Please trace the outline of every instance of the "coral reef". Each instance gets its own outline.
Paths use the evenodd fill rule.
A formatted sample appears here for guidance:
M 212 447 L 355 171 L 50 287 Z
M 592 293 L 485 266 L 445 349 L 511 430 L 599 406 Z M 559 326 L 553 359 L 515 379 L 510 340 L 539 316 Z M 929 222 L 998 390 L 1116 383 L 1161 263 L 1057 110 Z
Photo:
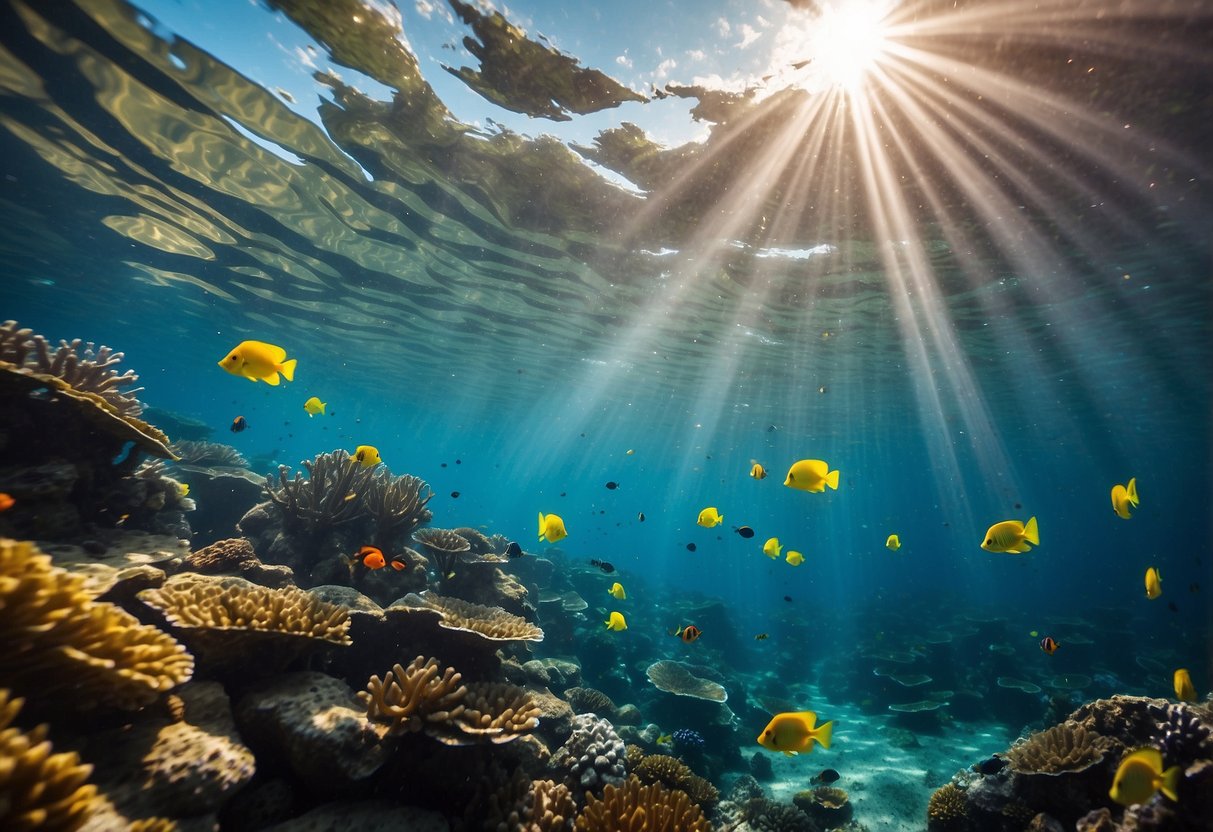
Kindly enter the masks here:
M 564 691 L 564 698 L 569 702 L 575 713 L 592 713 L 610 719 L 616 712 L 617 708 L 614 702 L 605 694 L 593 688 L 583 687 L 571 687 Z
M 184 466 L 237 468 L 248 469 L 248 461 L 235 447 L 220 443 L 205 441 L 177 440 L 169 446 L 175 458 L 173 463 Z
M 364 503 L 375 524 L 375 542 L 381 546 L 389 546 L 396 535 L 410 535 L 417 527 L 430 521 L 432 514 L 425 506 L 433 496 L 429 491 L 429 486 L 421 479 L 408 475 L 393 477 L 385 471 L 370 480 L 363 496 Z
M 1166 761 L 1173 761 L 1199 759 L 1213 759 L 1213 730 L 1201 721 L 1201 713 L 1196 709 L 1184 703 L 1163 705 L 1152 703 L 1147 706 L 1148 712 L 1157 720 L 1156 727 L 1162 734 L 1160 749 Z
M 306 480 L 299 472 L 289 479 L 290 468 L 280 465 L 277 477 L 277 488 L 274 477 L 266 477 L 265 491 L 271 502 L 280 509 L 287 525 L 313 535 L 338 525 L 358 519 L 365 511 L 365 494 L 369 485 L 375 478 L 374 469 L 363 467 L 344 450 L 338 450 L 331 453 L 323 453 L 303 463 L 308 473 Z
M 460 708 L 467 689 L 461 682 L 461 675 L 449 666 L 440 673 L 438 661 L 418 656 L 406 668 L 397 664 L 381 678 L 373 675 L 368 682 L 367 691 L 358 693 L 358 697 L 366 707 L 368 719 L 388 723 L 387 734 L 421 731 L 427 722 L 440 722 L 449 719 L 453 711 Z
M 845 825 L 853 817 L 853 806 L 846 791 L 840 788 L 831 786 L 820 786 L 813 789 L 799 792 L 793 798 L 793 803 L 804 812 L 822 829 L 833 829 Z
M 727 700 L 727 692 L 723 686 L 695 675 L 692 671 L 693 667 L 680 662 L 669 660 L 661 660 L 650 665 L 646 672 L 649 679 L 658 689 L 672 694 L 723 703 Z
M 572 829 L 577 810 L 572 794 L 566 786 L 550 780 L 530 780 L 519 770 L 514 777 L 489 797 L 487 816 L 482 828 L 488 832 L 565 832 Z
M 133 709 L 151 702 L 162 692 L 188 680 L 193 672 L 193 658 L 175 639 L 155 628 L 145 625 L 115 605 L 94 602 L 84 588 L 84 579 L 52 565 L 51 559 L 29 543 L 0 539 L 0 648 L 0 685 L 38 697 L 38 706 L 51 702 L 77 710 L 103 705 Z
M 1008 750 L 1007 757 L 1013 770 L 1020 773 L 1039 773 L 1052 774 L 1081 771 L 1101 761 L 1109 748 L 1108 740 L 1077 723 L 1065 722 L 1033 735 L 1022 743 L 1014 746 Z
M 95 786 L 86 784 L 93 766 L 80 764 L 76 753 L 52 753 L 51 743 L 45 740 L 47 726 L 40 726 L 27 733 L 12 725 L 22 707 L 23 700 L 10 698 L 9 690 L 0 689 L 0 829 L 13 832 L 33 832 L 40 829 L 49 832 L 70 832 L 80 827 L 92 813 L 96 791 Z
M 438 624 L 442 629 L 471 633 L 490 641 L 516 641 L 539 642 L 543 640 L 544 634 L 542 629 L 519 616 L 506 612 L 498 607 L 490 607 L 432 593 L 426 592 L 420 595 L 411 593 L 393 604 L 391 609 L 432 613 L 438 615 Z
M 564 745 L 552 756 L 551 765 L 554 771 L 563 772 L 565 781 L 576 795 L 599 793 L 604 786 L 620 786 L 624 783 L 626 752 L 625 746 L 609 721 L 590 714 L 573 716 L 572 732 Z
M 468 745 L 486 741 L 495 744 L 511 742 L 538 727 L 540 709 L 529 693 L 509 683 L 491 682 L 474 682 L 468 684 L 461 711 L 445 722 L 431 722 L 427 735 L 448 745 Z
M 605 786 L 601 800 L 591 793 L 587 793 L 585 807 L 576 819 L 575 828 L 581 832 L 658 832 L 662 830 L 678 830 L 682 832 L 709 832 L 713 828 L 698 806 L 694 805 L 684 792 L 668 789 L 656 783 L 645 786 L 634 776 L 619 786 L 609 784 Z
M 759 797 L 750 800 L 745 808 L 744 816 L 749 828 L 755 832 L 817 832 L 817 828 L 808 815 L 793 806 Z
M 414 540 L 424 548 L 426 553 L 432 557 L 437 567 L 439 578 L 446 579 L 453 575 L 460 554 L 471 550 L 471 545 L 469 541 L 454 531 L 441 529 L 427 528 L 413 533 Z
M 928 822 L 931 829 L 948 829 L 957 824 L 966 817 L 967 809 L 964 793 L 954 784 L 948 783 L 933 792 L 929 801 L 927 811 Z
M 644 784 L 659 782 L 670 788 L 685 791 L 694 803 L 703 807 L 711 806 L 719 800 L 719 791 L 708 781 L 693 772 L 690 767 L 678 759 L 667 755 L 655 754 L 646 756 L 631 770 Z
M 191 553 L 186 559 L 186 563 L 189 568 L 204 574 L 240 571 L 258 560 L 251 543 L 245 538 L 231 538 L 218 541 Z

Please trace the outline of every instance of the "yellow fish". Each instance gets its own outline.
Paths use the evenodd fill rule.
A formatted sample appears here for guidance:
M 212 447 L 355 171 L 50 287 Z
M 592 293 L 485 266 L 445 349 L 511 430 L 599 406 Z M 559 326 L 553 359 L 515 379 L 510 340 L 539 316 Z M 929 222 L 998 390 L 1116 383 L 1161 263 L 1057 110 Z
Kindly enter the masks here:
M 780 557 L 782 548 L 777 537 L 771 537 L 763 544 L 763 553 L 771 559 L 777 559 Z
M 1197 694 L 1188 670 L 1183 668 L 1175 670 L 1173 677 L 1173 686 L 1177 697 L 1180 701 L 1191 702 L 1197 700 Z
M 288 381 L 292 381 L 297 363 L 296 359 L 286 360 L 286 351 L 278 346 L 258 341 L 243 341 L 217 363 L 230 374 L 243 377 L 255 382 L 260 380 L 275 386 L 280 383 L 279 372 Z
M 1177 786 L 1182 771 L 1178 765 L 1164 771 L 1162 754 L 1156 748 L 1143 748 L 1132 753 L 1124 758 L 1117 769 L 1109 795 L 1114 801 L 1123 805 L 1144 804 L 1159 790 L 1173 801 L 1178 801 Z
M 760 463 L 754 462 L 750 471 L 750 476 L 755 479 L 759 480 L 764 479 L 767 475 L 764 467 Z
M 179 496 L 183 498 L 188 496 L 190 492 L 190 487 L 188 483 L 178 483 Z
M 608 589 L 608 593 L 618 600 L 626 600 L 626 593 L 624 588 L 621 583 L 616 582 Z
M 672 735 L 665 734 L 660 736 L 655 740 L 655 744 L 659 746 L 673 746 L 673 740 Z
M 1130 519 L 1131 515 L 1130 507 L 1135 508 L 1139 505 L 1135 478 L 1131 478 L 1126 485 L 1115 484 L 1111 490 L 1111 498 L 1113 509 L 1118 516 L 1124 519 Z
M 788 550 L 786 557 L 786 562 L 792 566 L 799 566 L 804 562 L 804 558 L 802 554 L 793 550 Z
M 1039 545 L 1039 535 L 1036 517 L 1031 517 L 1026 524 L 1016 520 L 1009 520 L 994 524 L 987 531 L 981 547 L 987 551 L 997 553 L 1025 553 L 1033 546 Z
M 313 417 L 318 414 L 323 415 L 325 414 L 326 403 L 320 401 L 318 397 L 312 395 L 304 404 L 304 409 L 309 415 L 309 417 Z
M 820 460 L 800 460 L 793 464 L 789 470 L 785 480 L 784 485 L 795 489 L 812 492 L 824 492 L 827 486 L 835 491 L 838 487 L 839 477 L 839 470 L 830 471 L 827 463 Z
M 715 507 L 706 507 L 698 514 L 697 524 L 703 527 L 710 528 L 718 525 L 723 522 L 723 515 L 720 515 Z
M 1154 567 L 1149 567 L 1145 574 L 1145 587 L 1147 598 L 1153 600 L 1161 595 L 1161 578 L 1158 569 Z
M 888 536 L 885 546 L 892 551 L 896 551 L 901 547 L 901 543 L 898 534 L 892 534 Z
M 622 631 L 627 629 L 626 621 L 623 615 L 617 611 L 612 611 L 608 619 L 605 623 L 607 629 L 615 631 Z
M 364 467 L 373 467 L 381 463 L 382 459 L 377 448 L 369 445 L 358 445 L 353 456 L 356 461 Z
M 566 537 L 567 533 L 563 520 L 560 516 L 553 514 L 544 515 L 541 511 L 538 514 L 538 539 L 545 540 L 550 543 L 554 543 Z
M 770 750 L 782 752 L 786 755 L 791 756 L 803 751 L 807 753 L 812 751 L 815 742 L 820 743 L 827 750 L 830 746 L 833 721 L 815 727 L 816 715 L 813 711 L 780 713 L 771 720 L 756 740 L 759 745 Z

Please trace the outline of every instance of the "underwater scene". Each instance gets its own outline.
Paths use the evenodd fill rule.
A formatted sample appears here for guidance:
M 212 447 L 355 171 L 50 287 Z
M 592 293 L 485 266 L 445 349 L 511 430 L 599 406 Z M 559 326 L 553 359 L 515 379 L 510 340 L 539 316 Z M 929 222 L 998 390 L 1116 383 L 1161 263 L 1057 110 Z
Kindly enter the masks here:
M 511 0 L 0 0 L 0 830 L 654 832 L 1115 832 L 1213 828 L 1213 0 Z

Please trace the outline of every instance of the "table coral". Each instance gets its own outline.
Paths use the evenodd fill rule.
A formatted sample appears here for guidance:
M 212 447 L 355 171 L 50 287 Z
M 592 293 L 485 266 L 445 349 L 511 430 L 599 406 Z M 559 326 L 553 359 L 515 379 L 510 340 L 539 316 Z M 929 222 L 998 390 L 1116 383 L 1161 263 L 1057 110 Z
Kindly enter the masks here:
M 38 700 L 81 710 L 102 704 L 133 709 L 151 702 L 160 694 L 188 680 L 193 674 L 193 658 L 178 641 L 155 627 L 145 625 L 123 610 L 110 604 L 94 602 L 84 588 L 84 579 L 52 565 L 51 559 L 29 543 L 0 539 L 0 648 L 0 684 L 38 696 Z
M 673 660 L 661 660 L 650 665 L 646 672 L 649 679 L 658 689 L 672 694 L 724 703 L 728 699 L 726 689 L 717 683 L 696 676 L 688 665 Z
M 47 726 L 40 726 L 27 733 L 11 726 L 21 709 L 24 700 L 11 698 L 8 690 L 0 689 L 0 828 L 8 832 L 68 832 L 79 828 L 92 813 L 96 789 L 86 783 L 93 766 L 80 764 L 76 753 L 52 753 L 51 743 L 45 740 Z

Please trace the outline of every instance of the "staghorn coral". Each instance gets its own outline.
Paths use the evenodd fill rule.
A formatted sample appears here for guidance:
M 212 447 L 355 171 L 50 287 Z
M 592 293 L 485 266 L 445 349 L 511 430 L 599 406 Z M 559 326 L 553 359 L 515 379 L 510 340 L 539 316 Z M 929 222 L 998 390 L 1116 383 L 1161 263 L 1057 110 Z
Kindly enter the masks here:
M 617 705 L 604 693 L 596 689 L 587 687 L 571 687 L 564 691 L 564 698 L 569 702 L 575 713 L 591 713 L 610 718 L 617 712 Z
M 396 534 L 410 534 L 419 526 L 430 521 L 433 513 L 425 506 L 433 496 L 427 483 L 419 478 L 409 475 L 393 477 L 385 471 L 367 481 L 362 496 L 365 509 L 375 521 L 376 539 L 380 545 L 387 545 L 389 536 Z M 427 493 L 422 496 L 423 488 Z
M 237 578 L 205 579 L 191 574 L 176 576 L 160 588 L 139 592 L 140 600 L 161 612 L 174 628 L 207 632 L 236 631 L 327 642 L 338 645 L 351 644 L 348 632 L 350 624 L 348 608 L 322 601 L 308 593 L 294 588 L 268 589 Z
M 713 827 L 683 791 L 668 789 L 657 783 L 645 786 L 633 775 L 622 786 L 606 785 L 601 800 L 592 794 L 587 794 L 585 807 L 575 820 L 575 829 L 586 832 L 709 832 Z
M 444 722 L 461 713 L 464 708 L 463 701 L 469 689 L 461 683 L 461 674 L 448 666 L 440 674 L 437 660 L 418 656 L 406 668 L 397 663 L 382 679 L 373 675 L 368 682 L 367 690 L 358 693 L 358 698 L 366 705 L 368 718 L 373 721 L 389 723 L 386 731 L 388 735 L 421 731 L 427 723 Z
M 40 726 L 27 733 L 11 726 L 23 706 L 23 699 L 11 699 L 9 690 L 0 689 L 0 828 L 6 832 L 67 831 L 78 829 L 92 814 L 96 800 L 96 788 L 85 784 L 93 766 L 80 764 L 77 753 L 51 754 L 52 744 L 45 740 L 46 726 Z
M 131 369 L 119 374 L 116 368 L 125 355 L 104 346 L 95 349 L 94 343 L 75 339 L 70 342 L 61 340 L 58 348 L 52 353 L 49 342 L 43 336 L 34 334 L 31 329 L 19 329 L 16 321 L 6 321 L 0 328 L 0 360 L 35 373 L 59 378 L 77 392 L 93 394 L 107 403 L 114 412 L 123 417 L 138 417 L 144 408 L 136 396 L 143 388 L 124 389 L 137 382 L 138 376 Z
M 297 472 L 292 480 L 288 480 L 289 467 L 279 466 L 276 488 L 274 476 L 266 477 L 265 491 L 270 500 L 281 510 L 287 522 L 313 533 L 356 520 L 366 514 L 367 508 L 363 497 L 370 484 L 375 478 L 373 468 L 363 467 L 344 450 L 338 450 L 331 453 L 323 453 L 303 463 L 309 475 L 306 480 Z
M 47 700 L 84 709 L 98 704 L 133 709 L 152 702 L 160 693 L 188 680 L 193 674 L 193 657 L 170 635 L 142 623 L 112 604 L 94 602 L 85 590 L 85 579 L 53 566 L 50 558 L 30 543 L 0 539 L 0 680 L 7 687 L 39 695 L 39 704 Z
M 764 798 L 753 798 L 746 805 L 744 813 L 749 829 L 759 832 L 817 832 L 817 828 L 806 814 L 795 807 Z
M 935 791 L 930 798 L 927 809 L 928 823 L 934 828 L 945 828 L 958 823 L 964 818 L 967 810 L 963 791 L 953 784 L 948 783 Z
M 210 573 L 238 571 L 258 561 L 251 542 L 244 538 L 232 538 L 218 541 L 191 553 L 186 559 L 186 564 L 191 568 L 202 573 Z
M 220 443 L 205 441 L 177 440 L 169 446 L 177 459 L 173 460 L 178 464 L 205 467 L 248 468 L 248 461 L 235 447 Z
M 411 593 L 392 605 L 392 609 L 408 609 L 439 614 L 439 626 L 445 629 L 474 633 L 484 639 L 491 641 L 522 641 L 541 642 L 544 637 L 543 630 L 521 617 L 507 612 L 498 607 L 480 605 L 454 598 L 436 595 L 431 592 L 426 592 L 420 595 Z
M 415 532 L 413 536 L 415 541 L 421 545 L 434 559 L 439 571 L 439 575 L 444 578 L 453 575 L 455 565 L 461 553 L 470 551 L 471 547 L 469 541 L 453 531 L 441 529 L 426 528 Z
M 1071 720 L 1067 720 L 1046 730 L 1034 734 L 1025 741 L 1009 749 L 1006 755 L 1012 769 L 1018 773 L 1031 774 L 1035 773 L 1056 774 L 1081 771 L 1102 760 L 1109 747 L 1109 740 Z
M 488 816 L 483 826 L 486 832 L 566 832 L 571 829 L 577 810 L 576 803 L 568 788 L 551 780 L 529 780 L 523 772 L 518 771 L 514 778 L 489 797 L 489 807 Z

